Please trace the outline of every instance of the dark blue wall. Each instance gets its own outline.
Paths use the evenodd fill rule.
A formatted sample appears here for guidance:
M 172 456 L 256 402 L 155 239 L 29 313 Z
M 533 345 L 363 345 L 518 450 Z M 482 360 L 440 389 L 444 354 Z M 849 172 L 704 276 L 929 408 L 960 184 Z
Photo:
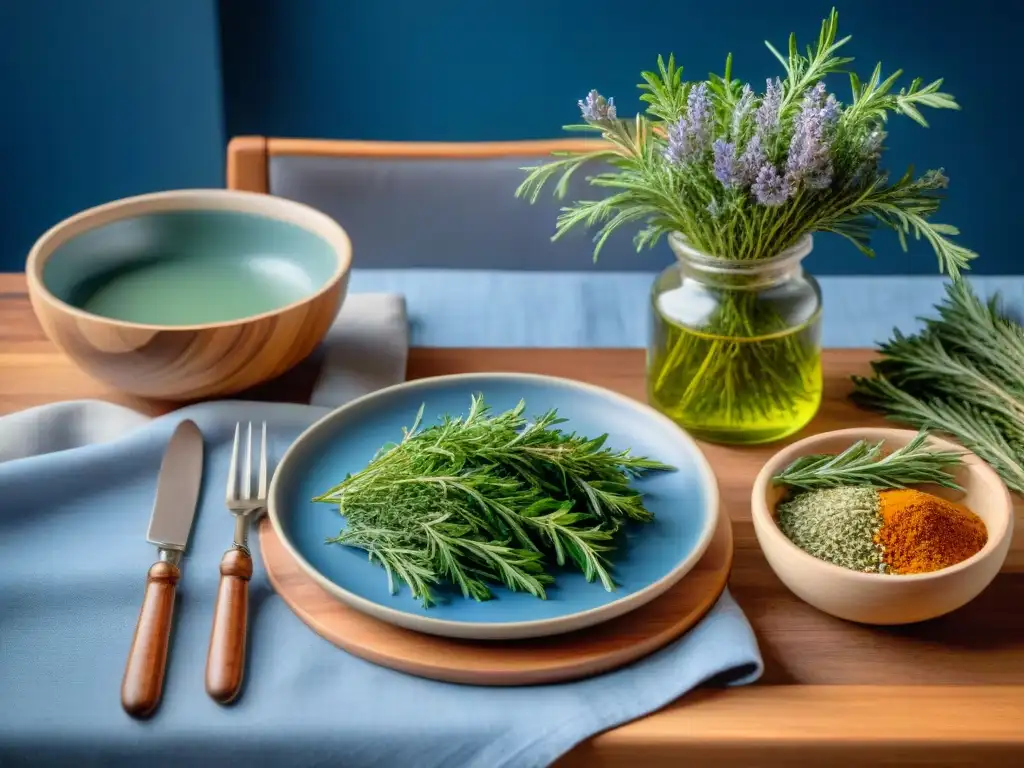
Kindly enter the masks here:
M 79 210 L 123 196 L 170 188 L 223 186 L 224 135 L 216 0 L 0 0 L 0 86 L 5 107 L 0 123 L 0 271 L 20 271 L 33 241 L 49 227 Z
M 637 109 L 639 71 L 653 67 L 658 53 L 674 52 L 690 78 L 720 70 L 726 51 L 734 51 L 737 76 L 759 83 L 779 69 L 761 41 L 767 38 L 782 46 L 790 30 L 809 42 L 832 3 L 812 0 L 707 2 L 692 0 L 523 0 L 498 5 L 477 0 L 359 2 L 352 0 L 220 0 L 206 0 L 0 0 L 0 77 L 8 110 L 0 123 L 0 269 L 20 269 L 32 241 L 47 227 L 82 208 L 129 194 L 174 187 L 222 185 L 224 139 L 242 133 L 335 138 L 470 140 L 552 137 L 577 116 L 575 103 L 591 86 L 615 97 L 623 114 Z M 842 33 L 855 37 L 848 47 L 858 71 L 868 75 L 877 60 L 927 79 L 943 77 L 964 111 L 934 114 L 927 130 L 898 117 L 892 124 L 890 162 L 898 169 L 944 166 L 952 181 L 941 218 L 962 228 L 962 243 L 981 252 L 976 273 L 1024 273 L 1024 263 L 1016 257 L 1017 182 L 1024 174 L 1022 154 L 1011 149 L 1017 114 L 1017 65 L 1011 57 L 1022 12 L 999 0 L 932 0 L 928 3 L 850 0 L 839 5 Z M 817 273 L 935 273 L 935 261 L 928 248 L 916 243 L 905 256 L 890 233 L 880 232 L 873 263 L 836 239 L 820 238 L 810 266 Z
M 708 2 L 704 0 L 518 0 L 508 3 L 395 0 L 384 2 L 221 0 L 227 132 L 290 136 L 407 140 L 484 140 L 558 136 L 562 125 L 577 119 L 576 101 L 592 86 L 616 98 L 621 114 L 637 110 L 639 71 L 654 68 L 657 54 L 674 52 L 691 79 L 721 70 L 726 52 L 733 51 L 736 76 L 761 84 L 780 69 L 762 42 L 767 38 L 783 50 L 791 30 L 804 42 L 812 41 L 832 2 L 809 0 Z M 1011 149 L 1019 68 L 1010 57 L 1017 38 L 1016 4 L 996 0 L 907 2 L 889 0 L 848 0 L 839 4 L 841 34 L 854 35 L 846 50 L 866 78 L 879 59 L 888 73 L 899 66 L 911 77 L 946 78 L 945 89 L 956 96 L 964 110 L 927 115 L 933 126 L 926 130 L 901 117 L 892 122 L 890 161 L 900 168 L 944 166 L 952 182 L 941 219 L 960 226 L 963 243 L 981 252 L 975 272 L 1023 272 L 1024 263 L 1016 257 L 1015 218 L 1023 155 Z M 809 266 L 818 273 L 935 273 L 935 260 L 928 248 L 917 244 L 904 256 L 893 234 L 881 232 L 877 239 L 878 257 L 872 262 L 837 238 L 821 237 Z M 849 94 L 845 79 L 836 85 L 841 98 Z

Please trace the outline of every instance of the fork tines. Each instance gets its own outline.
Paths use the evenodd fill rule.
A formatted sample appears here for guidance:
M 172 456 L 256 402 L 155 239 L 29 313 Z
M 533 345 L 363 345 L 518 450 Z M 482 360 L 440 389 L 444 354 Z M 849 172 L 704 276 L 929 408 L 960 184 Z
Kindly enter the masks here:
M 262 428 L 259 462 L 258 490 L 256 496 L 252 497 L 252 470 L 253 450 L 252 441 L 253 425 L 250 420 L 247 425 L 244 465 L 241 471 L 241 492 L 238 487 L 240 441 L 242 422 L 236 423 L 233 446 L 227 481 L 226 500 L 229 505 L 240 502 L 263 502 L 267 499 L 268 471 L 267 440 L 267 425 L 264 420 Z

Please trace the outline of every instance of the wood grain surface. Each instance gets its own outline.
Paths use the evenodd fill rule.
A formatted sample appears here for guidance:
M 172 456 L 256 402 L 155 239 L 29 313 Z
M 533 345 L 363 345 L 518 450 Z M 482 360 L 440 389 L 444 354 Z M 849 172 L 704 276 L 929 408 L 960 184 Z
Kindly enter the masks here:
M 68 314 L 55 304 L 38 299 L 37 306 L 48 335 L 91 376 L 127 392 L 170 398 L 183 402 L 200 400 L 213 394 L 225 396 L 248 389 L 256 383 L 278 376 L 309 355 L 333 323 L 346 286 L 344 279 L 328 291 L 313 297 L 306 303 L 242 323 L 196 329 L 169 329 L 127 328 L 115 321 L 86 319 Z
M 719 477 L 724 507 L 732 518 L 736 550 L 729 587 L 755 628 L 767 668 L 759 684 L 736 689 L 695 692 L 655 714 L 591 739 L 566 758 L 566 766 L 788 765 L 801 764 L 855 765 L 874 764 L 919 765 L 1024 764 L 1024 532 L 1024 503 L 1016 496 L 1017 533 L 1003 572 L 978 599 L 950 615 L 921 624 L 890 628 L 860 626 L 829 617 L 796 599 L 772 573 L 758 547 L 750 521 L 749 497 L 752 480 L 767 457 L 790 440 L 842 426 L 887 424 L 880 416 L 854 408 L 847 399 L 850 373 L 867 372 L 871 350 L 828 350 L 823 358 L 827 393 L 817 417 L 798 435 L 773 446 L 735 448 L 701 444 Z M 61 400 L 95 398 L 121 403 L 155 415 L 174 406 L 129 398 L 88 378 L 45 339 L 29 308 L 23 275 L 0 275 L 0 414 Z M 475 349 L 412 349 L 408 367 L 409 379 L 456 372 L 511 370 L 544 373 L 589 381 L 643 400 L 643 350 Z M 245 394 L 253 399 L 306 401 L 317 370 L 306 362 L 281 379 Z
M 555 768 L 678 768 L 698 766 L 713 768 L 863 768 L 874 766 L 945 768 L 955 766 L 1020 767 L 1024 753 L 1024 733 L 1021 728 L 1024 687 L 1015 685 L 999 686 L 808 685 L 794 686 L 754 685 L 726 690 L 697 690 L 662 712 L 587 740 L 555 764 Z
M 259 193 L 267 193 L 269 189 L 267 139 L 261 136 L 239 136 L 231 139 L 228 145 L 226 156 L 226 180 L 228 188 Z
M 142 601 L 132 642 L 129 651 L 121 688 L 121 699 L 124 710 L 134 717 L 141 718 L 150 717 L 159 705 L 162 694 L 177 585 L 180 578 L 180 569 L 170 562 L 158 561 L 148 570 Z
M 697 623 L 714 604 L 726 586 L 733 555 L 731 527 L 728 516 L 721 513 L 714 537 L 700 561 L 681 581 L 653 601 L 618 618 L 577 632 L 514 642 L 471 642 L 428 635 L 396 627 L 346 606 L 316 584 L 284 547 L 268 520 L 261 521 L 260 542 L 264 566 L 276 591 L 300 618 L 325 639 L 358 656 L 400 671 L 449 682 L 483 685 L 534 685 L 582 678 L 623 666 L 665 646 Z
M 249 582 L 253 573 L 253 562 L 248 550 L 232 547 L 225 552 L 220 563 L 220 576 L 208 651 L 205 678 L 206 690 L 209 696 L 219 703 L 228 704 L 236 699 L 242 688 L 245 665 L 249 608 Z
M 271 137 L 265 139 L 267 155 L 345 157 L 453 159 L 519 157 L 540 157 L 549 155 L 554 152 L 583 152 L 607 149 L 609 144 L 601 140 L 577 138 L 466 142 L 433 142 L 281 138 Z M 256 141 L 263 137 L 239 137 Z
M 238 393 L 283 374 L 314 352 L 333 323 L 347 290 L 351 263 L 351 243 L 347 234 L 332 218 L 308 206 L 281 198 L 246 192 L 210 189 L 206 190 L 170 190 L 113 201 L 70 216 L 40 237 L 30 250 L 26 262 L 27 290 L 31 306 L 47 338 L 93 377 L 110 386 L 141 397 L 185 402 Z M 131 322 L 89 313 L 67 303 L 49 290 L 43 275 L 51 257 L 70 241 L 107 226 L 139 216 L 197 209 L 255 214 L 299 226 L 328 244 L 333 260 L 331 274 L 311 292 L 283 306 L 246 317 L 194 325 L 168 326 Z

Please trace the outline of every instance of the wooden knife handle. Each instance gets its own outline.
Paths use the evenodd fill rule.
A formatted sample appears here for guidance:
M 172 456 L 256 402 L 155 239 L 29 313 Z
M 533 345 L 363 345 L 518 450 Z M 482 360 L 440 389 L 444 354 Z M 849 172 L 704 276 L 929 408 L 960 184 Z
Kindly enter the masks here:
M 253 571 L 252 559 L 248 552 L 241 548 L 233 547 L 225 552 L 220 565 L 220 578 L 206 667 L 206 689 L 209 696 L 222 704 L 230 703 L 237 697 L 242 685 L 245 664 L 249 593 L 248 587 Z
M 121 690 L 122 705 L 125 711 L 134 717 L 147 717 L 155 711 L 161 699 L 176 589 L 180 576 L 180 569 L 172 563 L 160 561 L 152 565 L 148 572 L 144 596 L 127 662 Z

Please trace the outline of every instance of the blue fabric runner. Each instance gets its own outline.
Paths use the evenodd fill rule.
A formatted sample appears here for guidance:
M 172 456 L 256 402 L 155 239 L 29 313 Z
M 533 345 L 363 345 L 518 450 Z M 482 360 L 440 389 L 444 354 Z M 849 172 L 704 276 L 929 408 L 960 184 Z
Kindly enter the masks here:
M 282 767 L 339 765 L 348 768 L 489 768 L 546 766 L 590 735 L 654 711 L 707 680 L 742 685 L 760 676 L 763 664 L 750 625 L 727 592 L 700 625 L 669 647 L 625 669 L 575 683 L 522 688 L 482 688 L 427 681 L 382 668 L 346 654 L 313 634 L 271 590 L 256 550 L 246 689 L 234 707 L 220 707 L 205 695 L 203 677 L 220 558 L 231 538 L 232 522 L 221 500 L 232 431 L 236 420 L 268 420 L 275 459 L 302 430 L 344 399 L 393 382 L 393 365 L 377 363 L 373 375 L 327 371 L 310 406 L 236 401 L 200 404 L 154 420 L 108 404 L 89 401 L 49 406 L 0 419 L 0 766 L 188 766 L 229 764 Z M 156 551 L 144 541 L 161 456 L 174 425 L 184 417 L 197 421 L 206 441 L 204 489 L 183 570 L 162 706 L 150 721 L 133 721 L 120 708 L 119 687 L 141 600 L 144 577 Z M 328 364 L 352 359 L 328 353 Z
M 352 291 L 395 291 L 407 297 L 412 346 L 443 347 L 542 347 L 587 348 L 643 347 L 647 344 L 649 295 L 655 274 L 640 272 L 555 271 L 537 272 L 486 269 L 454 270 L 419 268 L 393 269 L 356 269 L 352 272 Z M 873 347 L 889 338 L 895 326 L 907 334 L 920 329 L 919 316 L 934 316 L 933 306 L 944 297 L 946 277 L 937 276 L 825 276 L 819 278 L 823 296 L 822 343 L 825 348 Z M 974 276 L 969 279 L 980 295 L 988 297 L 998 290 L 1009 307 L 1024 307 L 1024 278 L 1017 276 Z

